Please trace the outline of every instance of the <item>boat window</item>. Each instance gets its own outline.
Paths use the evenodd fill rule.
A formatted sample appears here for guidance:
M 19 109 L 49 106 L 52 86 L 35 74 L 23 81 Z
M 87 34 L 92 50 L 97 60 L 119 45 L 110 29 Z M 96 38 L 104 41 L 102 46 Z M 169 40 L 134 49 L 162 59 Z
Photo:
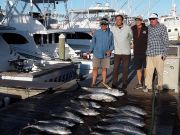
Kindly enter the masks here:
M 52 34 L 49 34 L 49 43 L 52 43 Z
M 47 35 L 45 33 L 43 36 L 43 44 L 47 44 Z
M 69 78 L 69 74 L 67 72 L 65 80 L 67 81 Z
M 171 29 L 168 29 L 168 32 L 171 32 Z
M 49 82 L 53 82 L 53 81 L 52 77 L 50 80 L 49 78 Z
M 66 36 L 67 39 L 92 39 L 92 36 L 87 33 L 81 32 L 78 32 L 74 33 L 68 33 Z
M 64 74 L 61 81 L 64 82 L 65 82 L 65 74 Z
M 174 31 L 178 31 L 178 28 L 175 28 Z
M 35 43 L 37 44 L 41 44 L 41 35 L 39 34 L 35 34 L 33 35 Z
M 55 33 L 55 43 L 58 43 L 59 41 L 59 34 L 57 33 Z
M 28 43 L 28 42 L 25 37 L 19 34 L 15 33 L 3 33 L 2 36 L 7 43 L 10 44 L 24 44 Z
M 57 76 L 54 80 L 54 82 L 57 82 Z
M 33 18 L 37 19 L 42 18 L 41 14 L 38 12 L 29 12 L 29 15 L 33 16 Z
M 61 82 L 61 76 L 59 76 L 59 80 L 57 81 Z

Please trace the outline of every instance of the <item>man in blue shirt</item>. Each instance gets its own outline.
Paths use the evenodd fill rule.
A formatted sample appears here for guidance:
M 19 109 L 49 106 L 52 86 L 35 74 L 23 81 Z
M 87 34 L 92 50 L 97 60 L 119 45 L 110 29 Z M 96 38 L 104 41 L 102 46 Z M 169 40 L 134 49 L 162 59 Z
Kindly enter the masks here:
M 96 84 L 96 80 L 98 73 L 98 68 L 102 68 L 102 79 L 104 84 L 106 84 L 107 68 L 111 67 L 110 66 L 110 57 L 112 52 L 114 48 L 113 35 L 111 31 L 109 30 L 108 25 L 108 19 L 104 18 L 102 18 L 100 23 L 101 27 L 101 29 L 97 30 L 94 35 L 92 39 L 92 44 L 89 51 L 91 53 L 93 53 L 93 67 L 92 78 L 92 82 L 91 86 L 94 87 Z

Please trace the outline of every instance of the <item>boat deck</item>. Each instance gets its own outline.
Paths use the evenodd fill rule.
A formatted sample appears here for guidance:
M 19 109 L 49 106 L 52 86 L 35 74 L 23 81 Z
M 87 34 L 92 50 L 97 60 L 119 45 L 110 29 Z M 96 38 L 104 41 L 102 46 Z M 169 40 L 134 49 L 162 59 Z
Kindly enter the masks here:
M 50 65 L 43 66 L 45 67 L 42 66 L 40 71 L 36 71 L 27 73 L 19 72 L 12 72 L 14 71 L 10 72 L 1 72 L 0 75 L 1 77 L 5 76 L 4 77 L 8 76 L 13 77 L 23 77 L 36 78 L 41 76 L 55 71 L 60 70 L 69 69 L 67 68 L 71 69 L 74 68 L 74 64 L 78 64 L 79 63 L 74 63 L 68 62 L 64 63 L 66 62 L 61 62 L 63 63 L 59 63 Z
M 63 83 L 64 82 L 45 82 L 47 83 L 42 82 L 32 81 L 33 82 L 25 81 L 8 80 L 0 80 L 0 93 L 15 95 L 20 97 L 20 99 L 24 99 L 47 91 L 50 91 L 58 89 Z
M 57 113 L 64 112 L 64 107 L 69 105 L 71 99 L 76 99 L 78 95 L 85 93 L 78 86 L 75 80 L 64 84 L 59 88 L 53 92 L 48 92 L 39 94 L 16 103 L 10 105 L 0 110 L 0 131 L 1 135 L 18 135 L 22 128 L 28 125 L 33 123 L 37 120 L 44 120 L 51 119 L 50 113 Z M 118 101 L 111 103 L 100 103 L 105 108 L 109 106 L 117 107 L 129 104 L 138 106 L 144 109 L 148 114 L 145 119 L 146 126 L 142 129 L 146 134 L 163 135 L 179 135 L 180 131 L 180 101 L 179 94 L 175 93 L 172 91 L 166 91 L 160 94 L 157 94 L 155 98 L 155 105 L 152 109 L 153 94 L 147 93 L 142 92 L 142 90 L 135 90 L 134 87 L 137 81 L 135 77 L 136 73 L 132 64 L 129 70 L 129 81 L 128 79 L 129 84 L 127 89 L 127 93 L 125 96 L 118 98 Z M 85 122 L 84 124 L 78 125 L 71 129 L 73 135 L 82 135 L 90 133 L 89 128 L 97 124 L 108 112 L 105 110 L 100 110 L 101 113 L 100 116 L 94 117 L 89 117 L 81 116 Z M 91 77 L 89 76 L 84 81 L 80 81 L 80 85 L 88 87 L 90 85 Z M 108 84 L 111 85 L 112 81 L 112 67 L 108 72 Z M 101 87 L 101 76 L 98 76 L 98 86 Z M 121 78 L 121 73 L 119 77 Z M 154 110 L 154 115 L 152 115 L 153 113 Z

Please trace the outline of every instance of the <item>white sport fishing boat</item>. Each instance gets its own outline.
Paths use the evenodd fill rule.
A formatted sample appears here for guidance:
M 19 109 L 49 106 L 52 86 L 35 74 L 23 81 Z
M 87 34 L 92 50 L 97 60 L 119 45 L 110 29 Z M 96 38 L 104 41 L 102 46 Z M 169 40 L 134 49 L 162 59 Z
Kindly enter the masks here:
M 36 95 L 45 91 L 60 90 L 59 88 L 66 83 L 70 83 L 68 87 L 74 86 L 77 78 L 80 72 L 79 70 L 80 68 L 81 62 L 69 61 L 73 58 L 78 56 L 72 48 L 65 42 L 65 38 L 64 33 L 67 33 L 67 31 L 59 29 L 54 29 L 58 24 L 53 12 L 60 3 L 64 3 L 66 8 L 67 0 L 7 0 L 6 12 L 1 22 L 0 27 L 0 47 L 1 45 L 0 54 L 0 93 L 15 95 L 23 99 L 31 96 Z M 9 99 L 11 97 L 8 95 Z
M 0 63 L 1 79 L 13 80 L 30 81 L 55 82 L 64 82 L 69 80 L 75 78 L 76 74 L 76 68 L 78 64 L 68 61 L 64 61 L 76 56 L 76 53 L 65 43 L 64 49 L 59 47 L 59 36 L 66 31 L 58 29 L 54 29 L 50 26 L 58 21 L 54 17 L 53 11 L 55 11 L 57 6 L 61 3 L 67 4 L 67 0 L 35 0 L 37 1 L 29 0 L 7 0 L 6 14 L 5 15 L 1 22 L 0 33 L 0 43 L 1 47 L 0 54 L 1 56 Z M 60 55 L 64 54 L 64 51 L 66 55 L 61 58 Z

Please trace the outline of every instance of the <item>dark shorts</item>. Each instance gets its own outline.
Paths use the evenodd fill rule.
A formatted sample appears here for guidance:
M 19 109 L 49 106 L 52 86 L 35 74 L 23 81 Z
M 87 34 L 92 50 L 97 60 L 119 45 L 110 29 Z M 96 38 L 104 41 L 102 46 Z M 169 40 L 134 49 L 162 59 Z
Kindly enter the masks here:
M 136 70 L 144 68 L 146 68 L 146 56 L 134 56 L 134 62 Z

